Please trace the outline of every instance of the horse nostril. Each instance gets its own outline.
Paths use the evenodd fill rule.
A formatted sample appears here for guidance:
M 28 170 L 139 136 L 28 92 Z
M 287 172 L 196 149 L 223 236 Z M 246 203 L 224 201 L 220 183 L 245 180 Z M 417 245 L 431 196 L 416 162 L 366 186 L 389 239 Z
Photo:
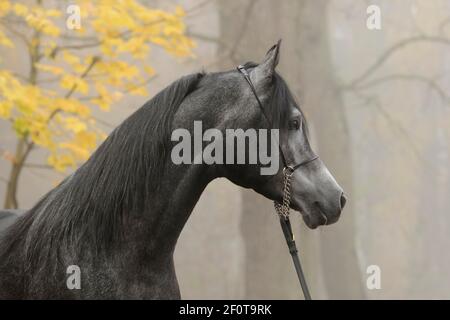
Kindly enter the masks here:
M 347 200 L 344 194 L 342 193 L 340 200 L 340 204 L 341 210 L 344 208 Z

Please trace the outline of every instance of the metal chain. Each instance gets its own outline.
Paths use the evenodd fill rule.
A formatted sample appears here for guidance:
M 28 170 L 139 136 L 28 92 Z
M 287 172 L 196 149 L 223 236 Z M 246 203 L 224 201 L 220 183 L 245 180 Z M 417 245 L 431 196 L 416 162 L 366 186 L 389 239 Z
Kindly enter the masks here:
M 283 191 L 283 196 L 282 203 L 277 202 L 279 201 L 274 201 L 274 206 L 277 213 L 280 217 L 284 217 L 286 220 L 289 216 L 290 210 L 290 205 L 291 195 L 290 191 L 291 183 L 291 178 L 293 174 L 294 170 L 292 167 L 288 166 L 283 169 L 284 184 Z

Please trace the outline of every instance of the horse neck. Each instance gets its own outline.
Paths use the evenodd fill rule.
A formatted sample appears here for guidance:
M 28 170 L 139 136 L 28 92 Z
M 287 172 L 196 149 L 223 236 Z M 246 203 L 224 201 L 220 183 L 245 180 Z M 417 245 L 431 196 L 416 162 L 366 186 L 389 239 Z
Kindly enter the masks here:
M 188 165 L 178 166 L 170 164 L 167 171 L 161 178 L 158 189 L 149 195 L 149 204 L 139 221 L 133 221 L 127 224 L 128 228 L 125 233 L 132 234 L 132 241 L 136 247 L 142 245 L 142 250 L 148 258 L 153 259 L 159 257 L 163 258 L 172 257 L 178 238 L 195 205 L 206 186 L 212 178 L 208 173 L 206 168 L 202 165 Z

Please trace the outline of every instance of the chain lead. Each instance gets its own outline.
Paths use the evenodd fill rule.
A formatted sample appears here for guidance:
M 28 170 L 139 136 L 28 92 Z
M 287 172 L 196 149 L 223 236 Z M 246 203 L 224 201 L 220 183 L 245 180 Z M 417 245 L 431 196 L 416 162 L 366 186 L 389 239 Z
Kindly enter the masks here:
M 290 209 L 291 191 L 290 193 L 291 182 L 291 178 L 293 174 L 294 170 L 292 167 L 288 166 L 283 169 L 284 184 L 283 191 L 283 196 L 282 203 L 280 203 L 276 201 L 274 201 L 274 206 L 276 211 L 279 216 L 284 218 L 285 219 L 289 218 Z

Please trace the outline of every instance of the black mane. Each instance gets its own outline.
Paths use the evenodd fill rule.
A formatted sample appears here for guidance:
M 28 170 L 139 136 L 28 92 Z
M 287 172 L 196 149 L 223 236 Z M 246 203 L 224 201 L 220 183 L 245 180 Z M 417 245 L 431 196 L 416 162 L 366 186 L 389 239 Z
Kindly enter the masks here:
M 25 241 L 25 257 L 28 267 L 36 266 L 52 257 L 58 259 L 54 254 L 60 247 L 82 249 L 82 240 L 87 238 L 98 249 L 105 248 L 121 234 L 119 234 L 124 212 L 137 213 L 145 206 L 146 194 L 158 187 L 167 154 L 167 145 L 170 141 L 171 125 L 175 113 L 186 96 L 195 90 L 203 74 L 199 73 L 182 77 L 160 92 L 146 103 L 115 129 L 82 166 L 58 186 L 47 194 L 14 225 L 0 242 L 0 257 L 5 260 L 8 251 L 19 241 Z

